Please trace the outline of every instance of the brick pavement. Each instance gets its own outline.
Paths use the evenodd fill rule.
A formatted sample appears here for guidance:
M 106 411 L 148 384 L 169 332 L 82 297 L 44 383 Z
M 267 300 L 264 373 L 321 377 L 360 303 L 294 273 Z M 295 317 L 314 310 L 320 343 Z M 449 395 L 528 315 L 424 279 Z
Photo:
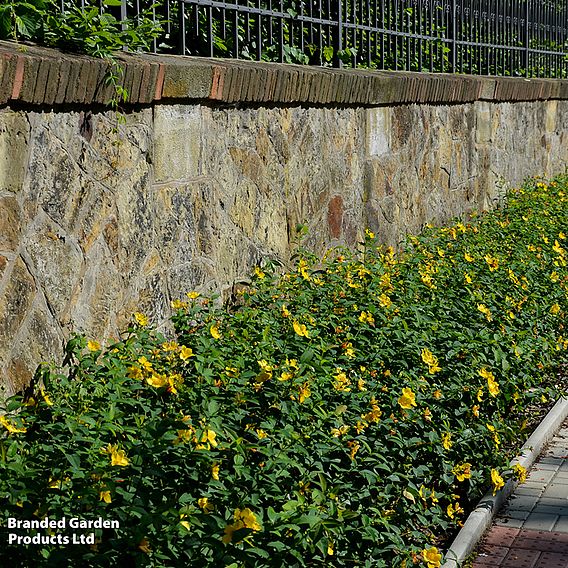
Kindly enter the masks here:
M 495 519 L 491 528 L 476 551 L 477 555 L 473 563 L 473 568 L 568 568 L 568 420 L 552 440 L 547 449 L 534 465 L 524 484 L 519 485 Z

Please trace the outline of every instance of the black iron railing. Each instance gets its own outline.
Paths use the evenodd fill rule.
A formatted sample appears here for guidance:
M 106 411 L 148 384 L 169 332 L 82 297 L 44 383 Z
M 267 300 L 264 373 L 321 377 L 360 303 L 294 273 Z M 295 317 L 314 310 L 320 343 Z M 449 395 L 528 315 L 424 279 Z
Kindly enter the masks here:
M 568 77 L 568 0 L 230 0 L 164 0 L 151 9 L 164 21 L 164 37 L 154 43 L 154 50 L 198 56 L 238 58 L 332 66 L 360 66 L 377 69 L 442 72 L 535 77 Z M 144 0 L 123 0 L 119 11 L 122 18 L 140 13 L 144 7 Z

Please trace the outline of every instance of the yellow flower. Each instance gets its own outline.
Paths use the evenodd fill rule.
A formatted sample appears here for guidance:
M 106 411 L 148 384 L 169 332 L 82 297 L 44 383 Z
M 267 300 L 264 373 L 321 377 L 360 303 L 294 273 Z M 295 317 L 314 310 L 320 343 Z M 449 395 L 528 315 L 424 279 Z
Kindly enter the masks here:
M 194 356 L 192 349 L 182 345 L 179 356 L 182 361 L 187 361 L 190 357 Z
M 493 495 L 495 495 L 497 491 L 503 487 L 504 485 L 504 481 L 497 470 L 495 469 L 491 469 L 491 479 L 493 486 Z
M 45 391 L 44 388 L 40 388 L 40 393 L 44 401 L 48 406 L 52 406 L 53 404 L 49 396 Z
M 225 534 L 222 540 L 225 544 L 231 542 L 233 537 L 233 533 L 240 529 L 247 528 L 253 531 L 260 531 L 261 527 L 255 515 L 248 507 L 244 509 L 236 509 L 234 515 L 234 523 L 226 526 L 224 530 Z
M 402 388 L 402 394 L 398 400 L 399 405 L 404 409 L 409 409 L 413 406 L 417 406 L 415 399 L 415 393 L 409 388 Z
M 489 267 L 490 271 L 495 271 L 497 270 L 499 266 L 499 262 L 498 258 L 494 257 L 490 256 L 492 255 L 486 254 L 484 258 Z
M 451 432 L 447 432 L 442 435 L 442 444 L 444 448 L 444 449 L 448 450 L 452 447 L 453 443 L 451 440 Z
M 200 293 L 193 291 L 187 293 L 186 294 L 188 298 L 193 300 L 197 299 L 200 295 Z
M 286 305 L 283 305 L 281 309 L 282 316 L 286 318 L 290 316 L 290 312 L 287 308 Z
M 302 403 L 308 398 L 311 396 L 311 391 L 307 382 L 304 382 L 299 388 L 299 402 Z
M 333 384 L 335 390 L 345 392 L 350 392 L 351 390 L 350 386 L 351 382 L 344 372 L 340 370 L 336 372 L 334 386 Z
M 471 263 L 472 262 L 474 261 L 474 257 L 469 254 L 468 252 L 464 252 L 464 257 L 466 261 Z
M 387 295 L 383 293 L 379 298 L 379 304 L 384 308 L 388 308 L 392 305 L 392 301 Z
M 112 502 L 111 493 L 110 491 L 106 490 L 100 492 L 100 496 L 99 500 L 109 504 Z
M 182 301 L 178 299 L 175 299 L 170 302 L 171 307 L 176 310 L 183 309 L 187 308 L 188 305 L 187 302 Z
M 280 376 L 278 379 L 280 381 L 286 381 L 292 378 L 293 377 L 293 373 L 286 371 L 284 371 Z
M 129 461 L 126 455 L 124 450 L 118 450 L 117 446 L 115 445 L 108 444 L 107 448 L 105 452 L 111 454 L 111 466 L 120 466 L 124 467 L 129 465 Z
M 128 377 L 133 379 L 142 380 L 144 377 L 142 370 L 138 367 L 134 365 L 128 368 L 127 375 Z
M 360 443 L 352 440 L 353 441 L 348 441 L 347 444 L 350 449 L 350 460 L 354 460 L 356 454 L 360 448 Z
M 486 316 L 487 321 L 492 321 L 492 317 L 491 312 L 484 304 L 478 304 L 477 307 L 478 310 Z
M 375 234 L 367 228 L 366 230 L 365 228 L 365 234 L 369 239 L 373 239 L 375 238 Z
M 550 311 L 551 314 L 556 315 L 560 312 L 560 305 L 557 303 L 556 303 L 551 306 Z
M 139 549 L 143 552 L 147 554 L 149 554 L 151 551 L 149 544 L 149 541 L 145 538 L 143 538 L 140 542 L 138 546 Z
M 472 409 L 472 412 L 475 417 L 479 417 L 479 405 L 474 405 Z
M 304 337 L 309 338 L 309 334 L 305 324 L 300 324 L 297 320 L 293 320 L 293 328 L 296 334 L 302 337 Z
M 215 339 L 220 339 L 221 337 L 221 335 L 219 331 L 217 323 L 210 326 L 210 332 L 211 336 Z
M 265 273 L 260 269 L 261 268 L 257 266 L 254 268 L 254 272 L 256 276 L 260 279 L 264 279 L 265 277 Z
M 500 439 L 499 435 L 494 426 L 488 423 L 487 422 L 486 426 L 488 430 L 492 433 L 494 442 L 497 449 L 499 447 L 500 443 Z
M 219 474 L 220 468 L 219 464 L 216 463 L 212 465 L 211 470 L 211 474 L 213 479 L 218 481 L 219 479 Z
M 3 416 L 0 416 L 0 424 L 5 427 L 8 431 L 10 433 L 24 433 L 28 430 L 25 427 L 19 428 L 15 426 Z
M 372 410 L 365 414 L 362 414 L 361 417 L 363 420 L 370 422 L 378 423 L 382 415 L 382 411 L 378 405 L 378 401 L 373 397 L 370 402 Z M 365 423 L 365 428 L 367 425 Z
M 190 524 L 188 521 L 184 520 L 187 516 L 186 514 L 181 514 L 180 517 L 180 525 L 181 525 L 188 531 L 190 531 Z
M 260 429 L 256 429 L 256 432 L 259 439 L 263 439 L 267 437 L 268 436 L 266 432 L 264 430 Z
M 437 372 L 441 371 L 441 367 L 439 366 L 437 357 L 433 355 L 429 349 L 425 348 L 421 352 L 421 357 L 424 363 L 428 365 L 430 374 L 434 374 Z
M 472 284 L 472 279 L 469 273 L 465 272 L 464 274 L 464 278 L 467 284 Z
M 558 282 L 559 278 L 558 272 L 554 271 L 550 274 L 550 277 L 549 277 L 552 282 Z
M 88 350 L 93 352 L 96 351 L 100 350 L 100 343 L 97 341 L 93 340 L 89 340 L 87 343 L 87 346 Z
M 349 426 L 344 425 L 339 428 L 332 428 L 331 431 L 332 437 L 340 437 L 346 434 L 349 430 Z
M 498 382 L 495 379 L 494 375 L 489 371 L 485 368 L 483 368 L 477 372 L 481 377 L 486 379 L 487 381 L 489 394 L 494 397 L 498 395 L 500 391 Z
M 149 321 L 148 317 L 144 314 L 139 312 L 135 312 L 137 313 L 134 313 L 134 318 L 137 324 L 141 326 L 142 327 L 144 327 L 148 325 Z
M 361 323 L 368 323 L 368 324 L 373 326 L 375 325 L 375 321 L 373 316 L 370 312 L 362 311 L 358 318 Z
M 452 470 L 452 472 L 455 476 L 458 481 L 462 482 L 466 479 L 471 479 L 471 464 L 467 462 L 466 463 L 462 463 L 455 466 Z
M 330 556 L 334 554 L 334 546 L 332 541 L 328 541 L 327 551 L 327 555 L 331 555 Z M 374 234 L 372 233 L 369 234 L 373 236 L 368 237 L 370 238 L 374 238 Z
M 555 252 L 561 256 L 564 256 L 566 252 L 559 243 L 558 240 L 555 240 L 554 246 L 552 247 Z
M 166 375 L 156 373 L 152 373 L 152 375 L 146 378 L 147 383 L 151 386 L 158 388 L 164 387 L 168 384 L 168 380 Z
M 146 357 L 144 356 L 143 356 L 138 359 L 138 363 L 147 371 L 152 371 L 152 362 L 148 361 Z
M 516 478 L 518 479 L 521 484 L 525 482 L 527 477 L 527 472 L 525 468 L 519 464 L 515 464 L 512 468 Z
M 210 503 L 208 498 L 207 497 L 203 497 L 203 498 L 198 499 L 198 506 L 206 513 L 212 512 L 213 511 L 215 507 Z
M 207 429 L 203 431 L 200 442 L 196 447 L 196 449 L 210 449 L 210 446 L 217 447 L 218 444 L 216 440 L 216 435 L 215 431 Z
M 437 547 L 430 547 L 432 548 L 422 550 L 422 556 L 424 560 L 427 564 L 427 568 L 439 568 L 441 564 L 442 555 L 438 551 Z

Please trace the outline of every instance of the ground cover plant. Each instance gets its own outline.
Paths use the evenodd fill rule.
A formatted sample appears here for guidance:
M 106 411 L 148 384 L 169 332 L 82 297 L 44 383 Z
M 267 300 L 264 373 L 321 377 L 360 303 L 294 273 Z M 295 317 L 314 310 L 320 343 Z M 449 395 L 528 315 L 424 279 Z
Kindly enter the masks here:
M 302 251 L 293 270 L 280 275 L 271 263 L 258 267 L 237 303 L 226 307 L 195 292 L 173 302 L 176 337 L 164 338 L 150 328 L 147 317 L 138 312 L 121 340 L 102 348 L 98 341 L 76 335 L 67 346 L 66 365 L 60 369 L 44 365 L 38 371 L 38 384 L 25 395 L 10 398 L 0 422 L 0 515 L 4 539 L 8 533 L 41 541 L 0 546 L 1 565 L 67 566 L 180 566 L 281 567 L 336 566 L 437 568 L 441 564 L 445 537 L 459 526 L 467 510 L 489 486 L 498 491 L 509 477 L 524 478 L 522 468 L 509 469 L 509 462 L 526 436 L 526 408 L 560 394 L 556 370 L 566 359 L 568 340 L 564 321 L 568 305 L 568 177 L 546 183 L 535 179 L 509 194 L 506 207 L 444 228 L 429 228 L 409 241 L 400 254 L 379 245 L 369 230 L 359 251 L 332 250 L 322 259 Z M 117 520 L 119 528 L 77 529 L 74 533 L 94 534 L 94 543 L 65 546 L 57 542 L 58 535 L 71 535 L 71 528 L 8 528 L 9 518 L 38 521 L 47 519 Z

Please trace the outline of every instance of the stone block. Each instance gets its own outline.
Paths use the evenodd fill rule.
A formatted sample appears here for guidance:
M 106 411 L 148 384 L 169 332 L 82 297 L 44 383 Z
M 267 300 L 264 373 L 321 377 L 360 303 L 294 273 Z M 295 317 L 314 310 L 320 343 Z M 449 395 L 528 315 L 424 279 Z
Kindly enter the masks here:
M 16 112 L 9 110 L 0 111 L 0 191 L 20 192 L 23 186 L 27 167 L 29 151 L 28 145 L 30 134 L 30 125 L 25 112 Z
M 203 99 L 208 98 L 211 92 L 212 80 L 212 65 L 208 63 L 202 63 L 196 60 L 191 61 L 180 58 L 176 64 L 166 65 L 162 94 L 162 98 L 182 99 Z M 173 63 L 174 60 L 166 60 Z
M 20 244 L 20 237 L 22 230 L 22 214 L 18 202 L 14 196 L 0 197 L 0 251 L 16 251 Z
M 34 280 L 22 258 L 18 256 L 12 263 L 12 269 L 7 283 L 0 298 L 0 351 L 7 348 L 17 333 L 22 323 L 28 314 L 34 299 L 36 292 L 36 284 Z
M 201 128 L 202 124 L 200 107 L 187 105 L 173 105 L 155 107 L 154 124 L 154 146 L 153 151 L 154 179 L 158 184 L 172 180 L 187 180 L 200 175 L 201 161 L 201 139 L 203 135 Z
M 367 117 L 367 152 L 370 157 L 381 157 L 390 152 L 390 109 L 384 108 L 371 108 L 366 111 Z
M 61 229 L 47 219 L 42 224 L 37 226 L 26 242 L 25 247 L 33 266 L 34 273 L 41 276 L 41 287 L 52 310 L 56 317 L 62 318 L 70 301 L 74 291 L 80 280 L 83 261 L 82 252 L 72 236 L 64 233 Z

